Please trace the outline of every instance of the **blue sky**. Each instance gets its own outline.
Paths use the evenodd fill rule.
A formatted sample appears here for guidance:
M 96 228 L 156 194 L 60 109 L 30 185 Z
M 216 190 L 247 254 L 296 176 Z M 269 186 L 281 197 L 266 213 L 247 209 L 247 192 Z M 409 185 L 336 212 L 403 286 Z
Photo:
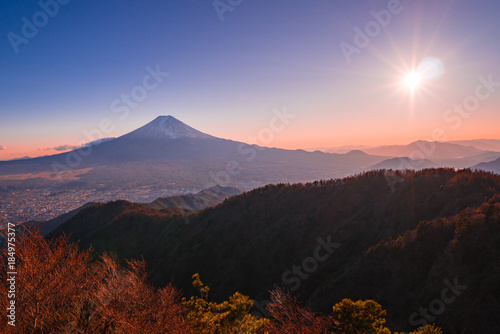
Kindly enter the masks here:
M 391 1 L 278 0 L 274 1 L 243 0 L 220 18 L 212 1 L 67 1 L 52 18 L 46 14 L 47 21 L 27 43 L 14 47 L 9 39 L 9 32 L 23 37 L 24 17 L 31 23 L 42 9 L 38 2 L 4 1 L 0 4 L 0 120 L 0 159 L 55 153 L 51 148 L 61 145 L 75 145 L 87 141 L 82 131 L 96 129 L 101 119 L 111 119 L 114 130 L 102 135 L 117 136 L 130 131 L 161 115 L 171 115 L 202 131 L 221 137 L 244 141 L 268 126 L 276 107 L 297 115 L 284 131 L 276 134 L 270 146 L 297 148 L 359 144 L 389 144 L 429 138 L 433 128 L 444 127 L 449 139 L 494 138 L 498 132 L 500 88 L 487 99 L 454 130 L 442 120 L 445 111 L 475 92 L 479 77 L 491 75 L 500 82 L 499 31 L 500 2 L 455 0 L 431 1 L 403 0 L 398 6 L 400 13 L 392 14 L 390 23 L 372 38 L 369 45 L 353 55 L 349 64 L 339 45 L 344 42 L 354 45 L 354 29 L 374 20 L 371 11 L 388 10 Z M 142 84 L 148 68 L 157 68 L 170 74 L 123 118 L 112 110 L 112 103 Z M 400 88 L 401 77 L 429 56 L 442 60 L 445 70 L 441 78 L 412 93 Z M 45 5 L 56 0 L 41 0 Z

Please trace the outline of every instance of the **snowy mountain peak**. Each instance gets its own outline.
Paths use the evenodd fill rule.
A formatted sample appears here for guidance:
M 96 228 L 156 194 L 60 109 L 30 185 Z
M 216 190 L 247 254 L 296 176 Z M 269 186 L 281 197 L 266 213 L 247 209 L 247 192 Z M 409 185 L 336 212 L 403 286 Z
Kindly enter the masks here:
M 172 116 L 168 115 L 169 116 L 160 116 L 149 123 L 124 136 L 128 139 L 138 139 L 142 138 L 155 139 L 167 139 L 190 138 L 199 138 L 203 139 L 208 138 L 214 138 L 189 126 Z

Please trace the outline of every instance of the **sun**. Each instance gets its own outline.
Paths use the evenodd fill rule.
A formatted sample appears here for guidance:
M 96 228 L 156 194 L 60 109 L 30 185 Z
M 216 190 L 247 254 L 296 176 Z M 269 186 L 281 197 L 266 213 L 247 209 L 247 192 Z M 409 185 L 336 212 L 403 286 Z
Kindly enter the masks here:
M 415 90 L 416 89 L 421 85 L 422 81 L 422 76 L 416 72 L 411 72 L 407 74 L 406 74 L 403 80 L 403 85 L 407 88 L 411 90 Z

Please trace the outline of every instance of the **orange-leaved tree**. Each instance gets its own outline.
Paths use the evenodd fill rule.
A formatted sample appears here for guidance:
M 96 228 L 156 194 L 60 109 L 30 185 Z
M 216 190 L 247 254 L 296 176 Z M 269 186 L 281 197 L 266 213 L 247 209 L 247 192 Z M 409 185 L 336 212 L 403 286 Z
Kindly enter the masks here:
M 126 268 L 121 267 L 115 258 L 104 254 L 99 261 L 92 261 L 92 250 L 82 251 L 66 237 L 60 237 L 54 240 L 47 240 L 40 236 L 37 231 L 32 232 L 28 229 L 21 229 L 11 250 L 15 249 L 15 275 L 11 275 L 7 266 L 2 266 L 0 290 L 3 319 L 7 319 L 6 308 L 14 299 L 16 310 L 14 327 L 4 321 L 0 322 L 0 333 L 147 333 L 151 334 L 170 333 L 192 333 L 184 319 L 184 311 L 180 301 L 180 294 L 172 285 L 156 290 L 146 280 L 145 262 L 141 261 L 129 261 Z M 8 247 L 4 247 L 0 256 L 2 263 L 6 264 L 10 256 Z M 15 296 L 9 295 L 11 285 L 7 278 L 15 277 Z

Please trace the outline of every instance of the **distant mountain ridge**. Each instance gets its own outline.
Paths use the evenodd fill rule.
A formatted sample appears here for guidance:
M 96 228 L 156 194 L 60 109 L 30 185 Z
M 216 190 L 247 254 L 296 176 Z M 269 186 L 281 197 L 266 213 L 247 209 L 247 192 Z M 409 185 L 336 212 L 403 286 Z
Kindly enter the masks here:
M 237 188 L 216 186 L 211 188 L 205 189 L 195 194 L 188 194 L 176 196 L 162 197 L 150 203 L 140 204 L 155 210 L 167 213 L 187 213 L 191 211 L 201 210 L 211 206 L 214 206 L 222 202 L 226 199 L 232 196 L 241 194 L 243 191 Z M 97 203 L 90 202 L 74 210 L 68 212 L 48 221 L 30 221 L 25 224 L 40 229 L 40 235 L 46 235 L 52 232 L 59 226 L 67 222 L 82 210 Z
M 463 140 L 447 141 L 450 143 L 457 144 L 465 146 L 472 146 L 478 149 L 486 151 L 495 151 L 500 152 L 500 140 L 496 139 L 478 139 L 476 140 Z
M 493 172 L 499 174 L 500 174 L 500 158 L 490 162 L 484 162 L 473 166 L 473 169 L 477 169 L 487 171 Z
M 493 171 L 498 173 L 498 168 L 495 167 L 493 161 L 500 158 L 500 140 L 486 139 L 482 140 L 469 140 L 444 142 L 416 141 L 406 145 L 391 145 L 372 147 L 360 147 L 358 151 L 360 150 L 371 155 L 384 155 L 388 159 L 362 170 L 367 170 L 384 168 L 389 169 L 418 169 L 443 167 L 466 168 L 477 168 L 477 165 L 481 164 L 479 168 L 485 168 L 485 170 Z M 344 147 L 337 148 L 323 148 L 325 152 L 345 151 Z M 491 162 L 491 165 L 486 164 Z
M 201 210 L 220 203 L 224 200 L 232 196 L 241 194 L 243 191 L 237 188 L 231 187 L 222 187 L 217 185 L 211 188 L 205 189 L 195 194 L 189 194 L 159 198 L 150 203 L 144 204 L 146 206 L 156 210 L 161 210 L 169 208 L 179 208 L 189 210 Z
M 482 153 L 483 151 L 472 146 L 466 146 L 444 142 L 432 142 L 419 140 L 406 145 L 394 145 L 384 146 L 363 150 L 368 154 L 398 157 L 408 157 L 414 159 L 419 159 L 424 158 L 432 160 L 438 160 L 453 159 L 473 156 Z
M 431 161 L 427 159 L 421 159 L 417 160 L 404 157 L 394 158 L 388 159 L 369 167 L 368 170 L 386 169 L 389 170 L 401 170 L 408 169 L 419 170 L 431 168 L 436 168 L 441 167 L 440 165 Z

